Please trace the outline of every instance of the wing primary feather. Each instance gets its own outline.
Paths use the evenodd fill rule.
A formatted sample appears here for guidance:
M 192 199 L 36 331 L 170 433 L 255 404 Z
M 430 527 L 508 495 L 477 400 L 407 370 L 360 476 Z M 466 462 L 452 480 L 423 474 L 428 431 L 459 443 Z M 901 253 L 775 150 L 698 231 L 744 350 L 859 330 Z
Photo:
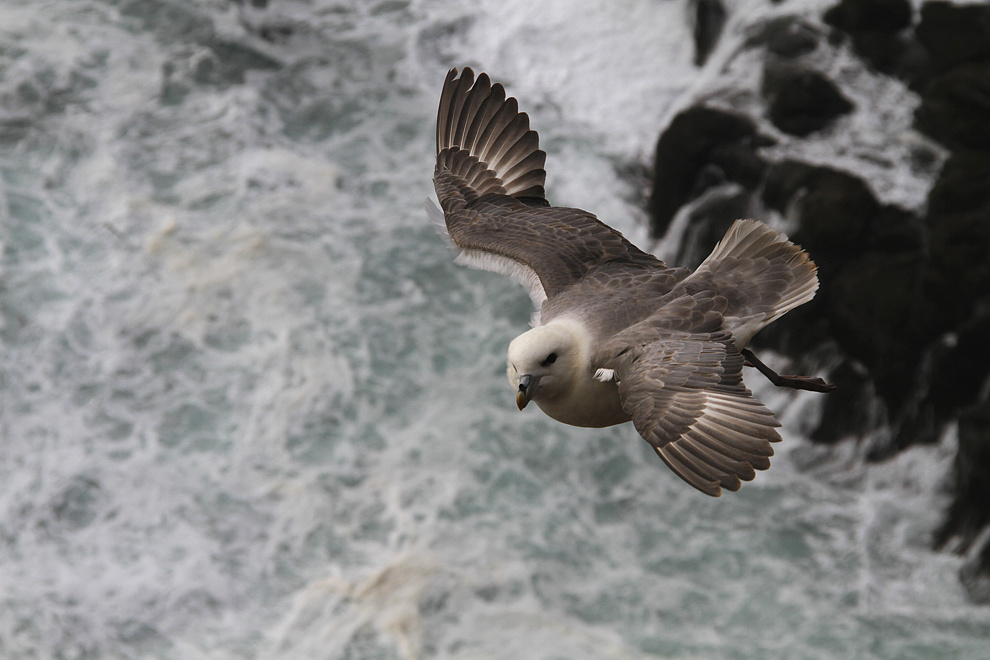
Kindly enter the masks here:
M 750 464 L 755 468 L 757 463 L 762 462 L 766 457 L 756 454 L 751 453 L 747 451 L 725 443 L 697 428 L 693 428 L 689 432 L 691 436 L 698 444 L 707 448 L 711 451 L 726 456 L 732 460 Z
M 755 476 L 755 471 L 748 463 L 734 460 L 725 455 L 713 451 L 697 441 L 689 432 L 678 441 L 678 447 L 685 453 L 689 453 L 727 474 L 732 474 L 745 481 L 752 480 Z
M 682 442 L 679 441 L 670 445 L 666 448 L 668 452 L 676 456 L 683 463 L 688 466 L 703 479 L 707 481 L 715 481 L 728 490 L 735 491 L 740 488 L 740 480 L 735 475 L 725 472 L 687 452 L 683 450 Z
M 478 77 L 468 95 L 461 111 L 457 118 L 457 123 L 454 134 L 456 141 L 456 145 L 470 152 L 468 134 L 470 128 L 480 108 L 490 93 L 490 82 L 488 76 L 482 72 Z
M 442 89 L 438 111 L 437 115 L 438 119 L 436 129 L 436 150 L 438 154 L 449 145 L 444 143 L 444 139 L 447 129 L 447 122 L 449 115 L 453 92 L 452 85 L 455 78 L 458 72 L 457 68 L 451 68 L 447 74 Z
M 721 495 L 721 489 L 718 481 L 711 481 L 705 479 L 684 463 L 675 455 L 670 452 L 669 446 L 655 449 L 656 452 L 669 468 L 673 471 L 686 482 L 700 491 L 710 496 L 717 497 Z
M 481 105 L 468 131 L 464 146 L 472 153 L 478 153 L 478 145 L 484 132 L 488 127 L 495 114 L 505 101 L 505 90 L 501 84 L 493 84 L 488 95 Z
M 473 70 L 469 68 L 465 68 L 462 72 L 456 87 L 453 92 L 454 96 L 448 111 L 446 143 L 449 146 L 457 146 L 455 141 L 457 137 L 455 131 L 457 125 L 458 125 L 462 110 L 470 88 L 473 83 L 474 77 Z

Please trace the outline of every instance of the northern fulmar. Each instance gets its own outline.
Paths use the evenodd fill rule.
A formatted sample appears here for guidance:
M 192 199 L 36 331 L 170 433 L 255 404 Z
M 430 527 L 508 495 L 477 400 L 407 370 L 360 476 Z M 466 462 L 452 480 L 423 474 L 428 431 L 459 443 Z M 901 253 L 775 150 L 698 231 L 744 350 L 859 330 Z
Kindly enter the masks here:
M 514 339 L 508 347 L 508 374 L 520 411 L 532 400 L 551 418 L 578 427 L 605 427 L 629 421 L 669 467 L 686 482 L 710 496 L 720 496 L 722 487 L 734 491 L 770 465 L 771 443 L 779 441 L 777 418 L 742 384 L 743 365 L 755 366 L 777 385 L 823 392 L 834 388 L 819 378 L 777 375 L 745 347 L 755 333 L 790 310 L 812 299 L 818 287 L 817 269 L 806 253 L 782 234 L 755 220 L 737 220 L 698 269 L 673 268 L 635 246 L 584 209 L 552 207 L 545 197 L 545 158 L 528 118 L 500 85 L 466 67 L 459 76 L 456 67 L 448 72 L 442 89 L 437 117 L 435 187 L 442 211 L 429 203 L 430 216 L 458 252 L 457 263 L 509 275 L 527 287 L 537 309 L 532 328 Z

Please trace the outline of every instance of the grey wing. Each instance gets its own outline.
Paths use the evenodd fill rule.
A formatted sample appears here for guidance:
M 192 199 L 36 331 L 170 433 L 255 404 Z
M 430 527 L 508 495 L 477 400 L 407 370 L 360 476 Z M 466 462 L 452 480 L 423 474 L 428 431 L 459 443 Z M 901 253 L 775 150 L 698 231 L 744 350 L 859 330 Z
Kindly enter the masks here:
M 753 480 L 756 470 L 768 469 L 773 451 L 770 443 L 781 440 L 775 428 L 781 426 L 772 413 L 742 383 L 743 359 L 729 332 L 719 328 L 718 299 L 699 300 L 686 297 L 667 307 L 667 314 L 675 314 L 675 325 L 687 325 L 693 315 L 696 331 L 662 328 L 662 321 L 645 322 L 613 340 L 605 350 L 612 352 L 613 358 L 600 360 L 601 365 L 614 371 L 623 410 L 630 416 L 637 430 L 669 467 L 686 482 L 708 495 L 719 496 L 722 488 L 737 491 L 743 481 Z
M 613 260 L 663 267 L 663 262 L 631 245 L 619 232 L 600 222 L 594 215 L 578 209 L 550 207 L 543 192 L 545 153 L 539 149 L 537 133 L 529 128 L 528 116 L 518 111 L 516 99 L 505 97 L 504 89 L 482 73 L 475 82 L 472 70 L 466 68 L 459 78 L 455 68 L 449 72 L 441 94 L 437 128 L 437 162 L 433 180 L 450 240 L 461 250 L 461 263 L 509 274 L 540 289 L 544 297 L 551 297 L 584 275 L 593 266 Z
M 709 256 L 683 284 L 688 291 L 715 290 L 728 299 L 725 326 L 733 332 L 738 347 L 743 348 L 755 333 L 791 309 L 812 299 L 818 287 L 817 268 L 804 251 L 788 240 L 786 236 L 755 220 L 737 220 Z

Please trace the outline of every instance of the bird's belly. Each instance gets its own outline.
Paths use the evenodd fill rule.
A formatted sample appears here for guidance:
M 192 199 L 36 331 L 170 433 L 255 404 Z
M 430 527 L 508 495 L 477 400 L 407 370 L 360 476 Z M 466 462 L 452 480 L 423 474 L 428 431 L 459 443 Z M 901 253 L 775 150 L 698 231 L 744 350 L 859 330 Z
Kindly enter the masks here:
M 545 414 L 558 421 L 575 426 L 597 428 L 623 423 L 631 419 L 622 409 L 617 387 L 614 382 L 601 382 L 590 378 L 574 388 L 566 395 L 547 400 L 535 399 L 536 403 Z

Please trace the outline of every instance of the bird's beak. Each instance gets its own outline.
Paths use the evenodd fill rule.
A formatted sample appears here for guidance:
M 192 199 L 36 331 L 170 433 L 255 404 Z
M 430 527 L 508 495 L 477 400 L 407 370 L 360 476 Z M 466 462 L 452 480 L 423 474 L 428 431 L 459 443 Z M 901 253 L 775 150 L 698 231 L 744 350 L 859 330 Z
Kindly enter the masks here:
M 526 374 L 520 377 L 517 391 L 516 400 L 519 410 L 523 410 L 532 398 L 538 385 L 538 379 L 534 379 L 531 375 Z

